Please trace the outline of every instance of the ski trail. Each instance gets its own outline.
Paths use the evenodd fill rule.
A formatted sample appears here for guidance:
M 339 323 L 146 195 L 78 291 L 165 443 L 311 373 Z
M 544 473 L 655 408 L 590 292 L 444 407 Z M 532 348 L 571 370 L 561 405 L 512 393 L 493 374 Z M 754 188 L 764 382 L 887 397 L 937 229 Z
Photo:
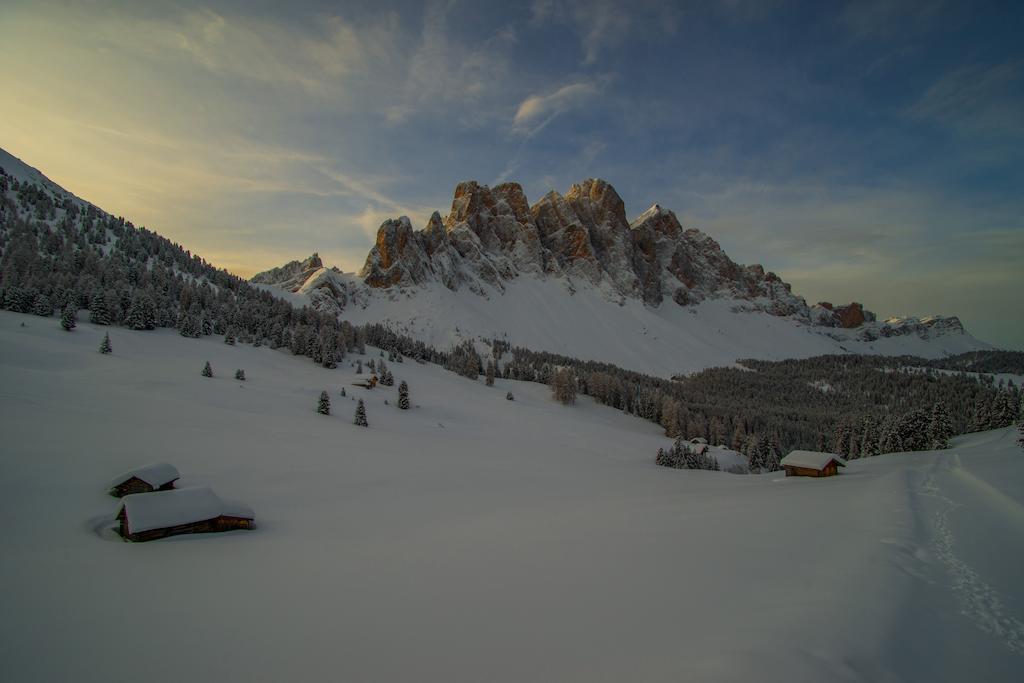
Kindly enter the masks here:
M 937 500 L 941 506 L 932 517 L 934 529 L 934 555 L 946 569 L 952 579 L 952 587 L 960 603 L 961 613 L 975 623 L 978 628 L 1002 641 L 1011 651 L 1024 655 L 1024 624 L 1012 614 L 1008 614 L 998 591 L 991 586 L 966 562 L 955 554 L 955 537 L 950 527 L 949 520 L 951 513 L 963 506 L 942 494 L 935 479 L 936 471 L 951 472 L 961 469 L 960 458 L 955 452 L 945 456 L 928 469 L 919 493 Z

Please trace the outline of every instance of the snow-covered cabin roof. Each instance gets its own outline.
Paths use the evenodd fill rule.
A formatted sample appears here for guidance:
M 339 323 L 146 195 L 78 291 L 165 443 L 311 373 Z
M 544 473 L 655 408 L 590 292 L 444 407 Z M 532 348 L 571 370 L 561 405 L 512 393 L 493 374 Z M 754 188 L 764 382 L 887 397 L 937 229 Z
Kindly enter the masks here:
M 132 494 L 124 497 L 118 510 L 118 515 L 122 509 L 126 512 L 129 534 L 203 521 L 225 516 L 254 519 L 254 514 L 251 508 L 242 503 L 223 500 L 207 487 L 191 487 L 162 492 Z
M 840 466 L 846 467 L 847 461 L 837 455 L 832 453 L 800 450 L 795 450 L 790 453 L 781 460 L 780 464 L 784 466 L 792 466 L 812 469 L 821 471 L 830 464 L 833 460 Z
M 157 488 L 169 482 L 179 479 L 180 475 L 178 471 L 174 466 L 167 463 L 154 463 L 145 466 L 130 470 L 114 478 L 110 484 L 110 488 L 114 488 L 134 477 L 153 486 L 151 487 Z

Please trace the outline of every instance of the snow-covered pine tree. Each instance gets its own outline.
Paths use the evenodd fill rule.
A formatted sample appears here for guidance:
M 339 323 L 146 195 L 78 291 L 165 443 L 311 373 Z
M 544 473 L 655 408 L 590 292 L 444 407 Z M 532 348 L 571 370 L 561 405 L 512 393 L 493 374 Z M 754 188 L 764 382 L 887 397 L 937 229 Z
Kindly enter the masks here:
M 407 410 L 410 406 L 409 395 L 409 390 L 407 382 L 403 380 L 399 386 L 398 393 L 399 391 L 398 407 L 403 410 Z
M 32 310 L 33 314 L 43 317 L 48 317 L 52 315 L 53 311 L 53 307 L 49 297 L 42 293 L 39 293 L 35 299 Z
M 63 329 L 67 331 L 70 331 L 76 327 L 77 321 L 77 312 L 74 304 L 70 301 L 63 307 L 60 324 Z
M 748 441 L 747 447 L 748 465 L 748 470 L 752 473 L 760 473 L 763 459 L 761 438 L 755 434 Z
M 346 391 L 347 390 L 343 387 L 342 386 L 340 393 L 340 394 L 342 397 L 346 397 L 347 396 Z
M 206 361 L 205 365 L 200 374 L 204 377 L 213 377 L 213 373 L 212 368 L 209 361 Z
M 151 330 L 156 328 L 156 317 L 155 304 L 148 295 L 137 292 L 132 298 L 125 320 L 125 325 L 134 330 Z
M 330 415 L 330 399 L 328 394 L 326 391 L 322 391 L 319 397 L 317 411 L 319 414 L 326 415 Z
M 506 395 L 506 400 L 510 401 L 514 401 L 514 396 L 512 392 L 508 391 Z
M 236 344 L 236 333 L 234 327 L 229 327 L 226 332 L 224 338 L 224 343 L 232 346 Z
M 953 434 L 953 431 L 950 414 L 944 403 L 940 402 L 936 402 L 933 406 L 928 427 L 928 432 L 927 436 L 929 443 L 929 447 L 934 450 L 949 448 L 949 440 Z
M 394 378 L 392 373 L 389 368 L 384 368 L 384 369 L 380 378 L 380 384 L 384 386 L 394 386 Z
M 485 382 L 486 386 L 493 386 L 496 372 L 495 365 L 493 360 L 488 360 L 485 373 Z
M 99 348 L 99 352 L 102 354 L 110 354 L 112 351 L 112 347 L 109 336 L 108 332 L 104 337 Z
M 337 364 L 334 357 L 334 352 L 332 348 L 327 348 L 323 353 L 322 366 L 327 369 L 333 369 L 337 368 Z
M 111 325 L 111 313 L 104 294 L 102 290 L 97 290 L 93 296 L 89 306 L 90 312 L 90 323 L 98 325 Z
M 241 381 L 245 381 L 246 379 L 245 373 L 243 369 L 237 369 L 235 375 L 235 379 Z
M 1024 450 L 1024 418 L 1018 425 L 1018 435 L 1017 444 Z
M 358 402 L 357 408 L 355 413 L 354 424 L 358 426 L 368 427 L 368 423 L 366 411 L 364 403 L 361 398 Z
M 362 362 L 361 360 L 357 360 L 357 364 L 355 374 L 362 374 L 363 370 Z

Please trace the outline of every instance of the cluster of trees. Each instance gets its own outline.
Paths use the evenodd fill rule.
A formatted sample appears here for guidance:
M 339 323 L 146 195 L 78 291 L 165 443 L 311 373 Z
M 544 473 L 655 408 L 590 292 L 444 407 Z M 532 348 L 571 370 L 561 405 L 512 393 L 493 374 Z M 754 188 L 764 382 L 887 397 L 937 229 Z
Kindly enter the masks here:
M 695 469 L 720 471 L 721 468 L 716 458 L 709 454 L 706 448 L 696 448 L 691 444 L 678 437 L 671 448 L 665 449 L 659 448 L 656 458 L 656 465 L 678 469 Z
M 716 368 L 669 380 L 626 370 L 610 364 L 514 347 L 500 372 L 506 378 L 552 384 L 562 370 L 572 374 L 577 392 L 592 397 L 599 402 L 660 424 L 669 437 L 697 438 L 741 452 L 754 462 L 753 470 L 766 468 L 757 461 L 772 462 L 765 449 L 781 453 L 794 449 L 829 450 L 854 458 L 881 453 L 944 447 L 951 435 L 1011 425 L 1020 411 L 1021 391 L 1011 383 L 996 383 L 988 376 L 945 372 L 928 368 L 918 372 L 898 372 L 902 367 L 920 367 L 919 358 L 837 355 L 786 361 L 743 360 L 740 368 Z M 982 362 L 983 356 L 974 354 L 975 362 Z

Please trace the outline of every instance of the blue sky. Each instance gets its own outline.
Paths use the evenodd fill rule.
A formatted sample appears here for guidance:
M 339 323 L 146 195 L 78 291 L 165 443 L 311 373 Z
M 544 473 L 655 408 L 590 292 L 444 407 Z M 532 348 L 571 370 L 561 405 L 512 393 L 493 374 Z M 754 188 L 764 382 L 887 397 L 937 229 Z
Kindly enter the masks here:
M 420 225 L 434 208 L 446 212 L 456 182 L 518 180 L 531 200 L 593 175 L 613 182 L 633 217 L 655 202 L 674 209 L 686 224 L 710 232 L 735 259 L 777 271 L 811 301 L 861 301 L 880 314 L 958 314 L 975 335 L 1003 346 L 1024 348 L 1024 47 L 1024 12 L 1017 3 L 865 2 L 855 4 L 733 1 L 694 3 L 538 1 L 513 4 L 462 2 L 394 3 L 55 3 L 12 1 L 0 7 L 0 91 L 5 93 L 0 145 L 80 195 L 165 235 L 245 276 L 314 251 L 349 270 L 359 268 L 381 220 L 404 212 Z

